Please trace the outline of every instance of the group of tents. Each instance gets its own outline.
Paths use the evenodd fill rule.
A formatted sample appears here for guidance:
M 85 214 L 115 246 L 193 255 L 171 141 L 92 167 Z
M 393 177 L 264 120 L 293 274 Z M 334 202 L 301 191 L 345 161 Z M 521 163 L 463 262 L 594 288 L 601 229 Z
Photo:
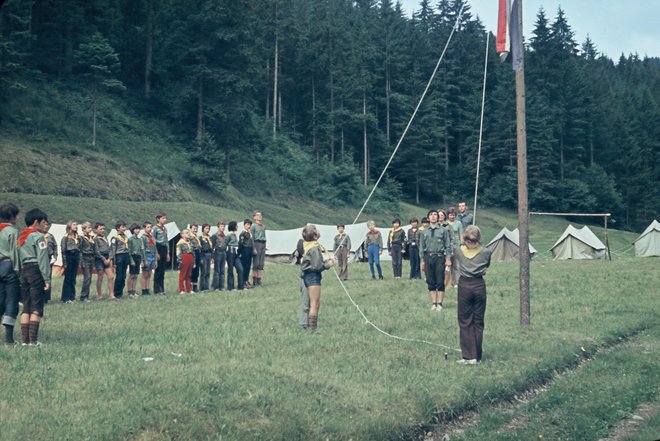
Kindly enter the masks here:
M 550 250 L 554 260 L 581 259 L 599 259 L 605 255 L 607 248 L 586 225 L 580 229 L 569 225 Z M 297 242 L 301 237 L 301 228 L 285 230 L 267 230 L 267 260 L 278 262 L 288 262 L 296 247 Z M 519 229 L 510 230 L 503 228 L 486 246 L 492 251 L 492 261 L 517 260 L 519 255 Z M 635 253 L 637 257 L 660 256 L 660 223 L 655 219 L 634 242 Z M 351 253 L 357 260 L 361 255 L 362 245 L 368 229 L 366 222 L 346 226 L 345 230 L 351 241 Z M 328 251 L 334 248 L 334 238 L 337 233 L 336 225 L 316 225 L 321 235 L 319 241 Z M 174 253 L 175 246 L 180 236 L 180 230 L 175 222 L 166 224 L 171 253 Z M 65 224 L 52 224 L 50 231 L 59 245 L 65 233 Z M 385 246 L 391 229 L 379 227 Z M 534 256 L 538 251 L 530 244 L 530 256 Z M 61 254 L 53 266 L 61 268 Z M 388 253 L 383 253 L 380 260 L 390 260 Z M 216 234 L 218 228 L 212 225 L 210 235 Z M 114 229 L 108 235 L 108 241 L 117 233 Z M 176 260 L 172 254 L 171 263 Z M 239 230 L 243 229 L 241 224 Z

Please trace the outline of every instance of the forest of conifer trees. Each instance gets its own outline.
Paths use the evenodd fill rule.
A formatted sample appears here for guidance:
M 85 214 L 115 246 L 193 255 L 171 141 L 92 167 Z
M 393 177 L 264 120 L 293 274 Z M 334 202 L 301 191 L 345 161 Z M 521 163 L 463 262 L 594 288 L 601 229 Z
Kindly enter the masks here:
M 437 76 L 382 186 L 385 196 L 416 201 L 469 199 L 474 192 L 486 31 L 466 0 L 422 0 L 411 18 L 404 14 L 399 3 L 385 0 L 7 0 L 0 11 L 0 127 L 14 124 L 6 114 L 12 96 L 22 93 L 36 81 L 84 90 L 93 100 L 115 94 L 149 115 L 166 121 L 191 163 L 192 179 L 216 192 L 231 184 L 247 192 L 257 191 L 255 182 L 262 180 L 289 189 L 316 187 L 308 193 L 329 203 L 361 203 L 365 184 L 374 182 L 393 150 L 434 67 L 462 7 L 464 11 Z M 598 53 L 598 41 L 577 42 L 562 9 L 555 11 L 538 10 L 535 22 L 524 25 L 534 30 L 525 50 L 530 209 L 569 212 L 611 212 L 626 227 L 642 227 L 660 213 L 659 117 L 660 59 L 627 54 L 614 61 Z M 500 62 L 490 39 L 479 199 L 487 205 L 516 208 L 516 157 L 514 76 L 510 66 Z

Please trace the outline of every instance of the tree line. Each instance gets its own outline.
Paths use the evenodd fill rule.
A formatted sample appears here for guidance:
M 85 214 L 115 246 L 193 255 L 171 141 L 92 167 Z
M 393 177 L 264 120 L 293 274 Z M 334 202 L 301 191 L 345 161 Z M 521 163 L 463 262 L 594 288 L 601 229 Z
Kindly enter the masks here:
M 380 201 L 458 199 L 474 194 L 486 31 L 466 0 L 422 0 L 410 18 L 398 4 L 388 0 L 103 0 L 7 0 L 0 11 L 0 101 L 21 92 L 35 79 L 84 88 L 90 100 L 95 144 L 97 101 L 112 93 L 151 114 L 167 121 L 189 160 L 190 178 L 217 193 L 232 185 L 247 191 L 305 189 L 314 197 L 335 204 L 361 203 L 395 147 L 456 22 L 458 26 L 436 77 L 377 195 Z M 610 211 L 628 227 L 642 227 L 660 211 L 660 182 L 658 106 L 660 59 L 622 54 L 616 62 L 600 53 L 589 37 L 579 45 L 562 8 L 551 18 L 540 8 L 525 50 L 530 208 L 534 210 L 571 212 Z M 514 75 L 509 65 L 500 62 L 490 38 L 479 198 L 485 204 L 516 208 L 516 144 Z

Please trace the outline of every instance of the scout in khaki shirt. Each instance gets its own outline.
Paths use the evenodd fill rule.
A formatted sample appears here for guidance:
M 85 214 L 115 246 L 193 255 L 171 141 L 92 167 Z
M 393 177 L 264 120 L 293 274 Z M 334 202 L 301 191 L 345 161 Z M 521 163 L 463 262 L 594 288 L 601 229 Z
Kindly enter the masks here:
M 35 346 L 39 345 L 38 337 L 40 320 L 43 315 L 44 298 L 43 294 L 49 287 L 49 281 L 51 277 L 51 269 L 48 254 L 48 246 L 42 234 L 48 230 L 48 219 L 46 213 L 39 209 L 31 209 L 25 216 L 26 229 L 22 231 L 18 238 L 19 253 L 21 264 L 21 300 L 23 307 L 21 318 L 22 344 Z
M 111 239 L 111 257 L 114 263 L 116 272 L 115 273 L 114 296 L 117 298 L 122 298 L 126 280 L 127 270 L 130 263 L 130 258 L 128 244 L 128 238 L 125 233 L 127 228 L 126 226 L 126 222 L 120 220 L 114 225 L 118 233 Z
M 111 249 L 109 244 L 105 236 L 105 224 L 98 222 L 94 226 L 95 234 L 96 255 L 95 264 L 97 272 L 97 281 L 96 285 L 97 293 L 97 300 L 101 300 L 103 298 L 102 293 L 102 287 L 104 276 L 108 278 L 108 298 L 111 300 L 115 300 L 114 291 L 114 271 L 112 266 Z
M 19 235 L 16 226 L 17 219 L 19 212 L 18 207 L 12 203 L 5 203 L 0 208 L 0 315 L 2 323 L 5 329 L 5 343 L 8 345 L 14 345 L 14 329 L 19 310 L 19 305 L 20 287 L 19 282 L 20 260 L 18 251 L 17 240 Z
M 129 265 L 128 294 L 130 298 L 137 297 L 136 289 L 138 276 L 139 276 L 141 266 L 146 262 L 145 252 L 142 239 L 138 236 L 141 229 L 140 225 L 133 223 L 130 228 L 131 237 L 128 239 L 129 257 L 130 267 Z

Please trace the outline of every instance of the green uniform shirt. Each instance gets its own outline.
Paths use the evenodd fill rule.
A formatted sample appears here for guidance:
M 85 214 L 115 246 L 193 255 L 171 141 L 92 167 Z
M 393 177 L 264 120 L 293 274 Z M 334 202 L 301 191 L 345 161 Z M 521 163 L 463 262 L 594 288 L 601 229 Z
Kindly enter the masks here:
M 82 235 L 80 243 L 80 250 L 83 255 L 96 255 L 96 246 L 94 237 Z
M 128 240 L 128 246 L 130 257 L 130 263 L 135 264 L 133 256 L 141 256 L 142 262 L 146 262 L 146 257 L 142 239 L 136 236 L 131 236 Z
M 450 230 L 436 223 L 435 228 L 431 225 L 420 233 L 420 247 L 419 245 L 420 258 L 423 259 L 426 253 L 432 253 L 445 254 L 445 257 L 451 250 L 451 237 Z
M 152 236 L 145 234 L 141 237 L 141 239 L 143 244 L 143 248 L 145 253 L 153 254 L 155 256 L 157 255 L 156 244 L 155 240 Z M 150 245 L 150 236 L 152 241 L 154 245 Z
M 226 236 L 227 242 L 227 247 L 230 248 L 237 248 L 239 243 L 235 232 L 231 232 Z
M 212 242 L 214 251 L 216 252 L 220 251 L 221 252 L 226 252 L 227 250 L 227 236 L 223 233 L 222 235 L 218 234 L 216 234 L 211 238 Z
M 18 232 L 14 225 L 8 224 L 0 233 L 0 259 L 10 258 L 14 271 L 18 273 L 20 269 L 20 260 L 18 246 L 17 244 Z
M 167 250 L 169 254 L 169 243 L 168 239 L 167 230 L 165 226 L 161 226 L 157 224 L 153 227 L 152 234 L 156 244 L 167 247 Z
M 96 251 L 96 257 L 103 260 L 111 258 L 111 250 L 106 238 L 104 236 L 96 235 L 94 241 L 95 239 Z
M 116 254 L 125 254 L 129 253 L 128 242 L 128 238 L 123 234 L 117 233 L 111 240 L 111 259 L 115 259 Z
M 266 241 L 266 231 L 265 226 L 257 224 L 258 223 L 253 223 L 250 228 L 250 231 L 252 235 L 252 237 L 254 241 Z
M 345 233 L 343 234 L 337 234 L 334 239 L 334 251 L 336 251 L 340 248 L 345 248 L 349 250 L 350 252 L 351 246 L 351 241 L 349 236 Z
M 79 251 L 80 243 L 81 239 L 78 234 L 67 234 L 62 238 L 61 243 L 61 248 L 63 256 L 69 251 Z
M 369 231 L 366 236 L 365 243 L 367 247 L 371 245 L 378 245 L 380 251 L 382 250 L 383 246 L 382 236 L 380 232 L 376 230 L 372 231 Z
M 452 248 L 455 254 L 460 246 L 461 242 L 461 238 L 463 233 L 464 228 L 462 223 L 457 220 L 453 222 L 447 222 L 452 230 Z
M 321 272 L 331 267 L 324 262 L 323 251 L 321 245 L 317 245 L 311 247 L 304 255 L 301 261 L 301 272 Z
M 470 250 L 463 246 L 458 249 L 456 254 L 459 264 L 459 270 L 460 276 L 469 278 L 482 277 L 485 275 L 486 271 L 490 264 L 491 258 L 491 252 L 488 248 L 480 246 L 477 250 Z
M 40 272 L 45 282 L 49 281 L 51 277 L 51 270 L 48 252 L 48 246 L 41 232 L 32 232 L 27 238 L 23 245 L 19 249 L 19 253 L 21 264 L 24 265 L 28 263 L 38 263 Z
M 199 236 L 199 242 L 201 247 L 201 251 L 204 253 L 208 253 L 212 252 L 213 248 L 212 238 L 208 235 L 203 234 Z

